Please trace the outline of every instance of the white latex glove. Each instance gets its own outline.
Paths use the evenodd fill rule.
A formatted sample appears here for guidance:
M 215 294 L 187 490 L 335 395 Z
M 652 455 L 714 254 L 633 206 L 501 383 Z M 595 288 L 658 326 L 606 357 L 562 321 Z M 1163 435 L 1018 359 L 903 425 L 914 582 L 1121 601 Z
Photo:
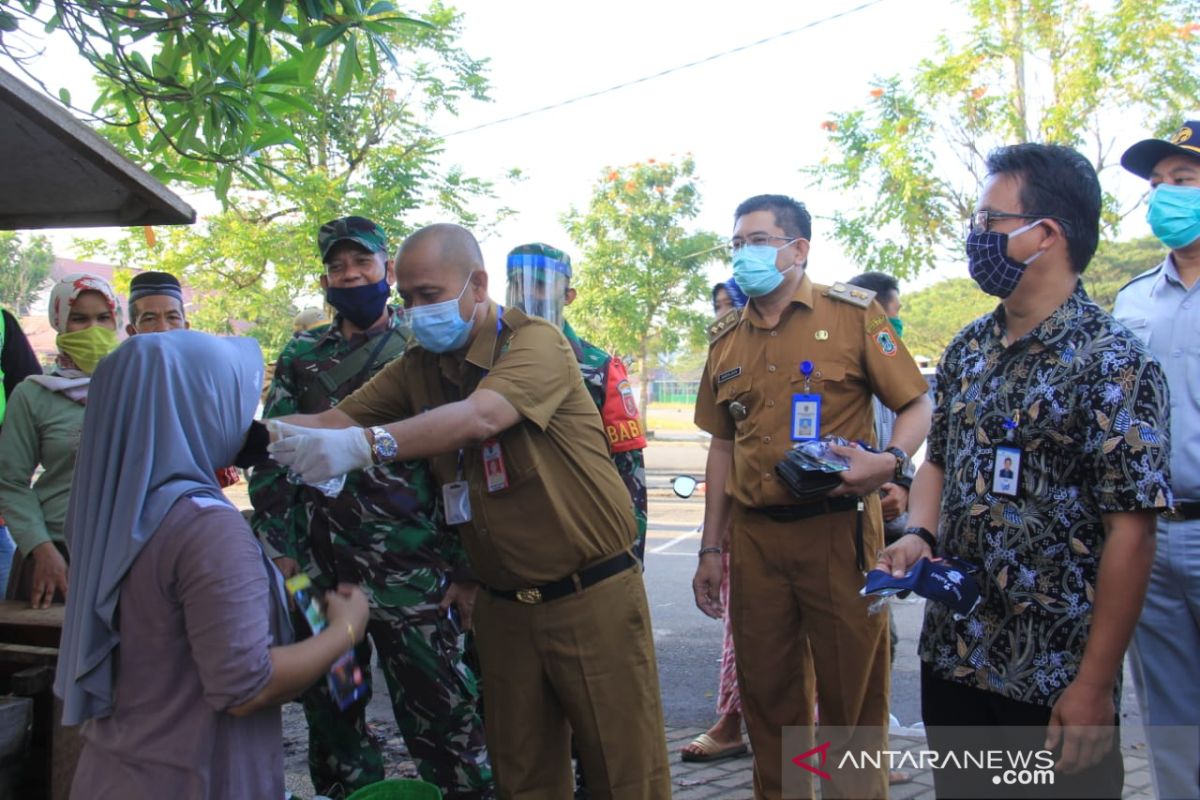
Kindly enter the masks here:
M 326 429 L 307 428 L 271 420 L 267 424 L 273 440 L 267 449 L 274 460 L 289 468 L 307 484 L 317 484 L 358 469 L 373 465 L 372 449 L 362 428 Z

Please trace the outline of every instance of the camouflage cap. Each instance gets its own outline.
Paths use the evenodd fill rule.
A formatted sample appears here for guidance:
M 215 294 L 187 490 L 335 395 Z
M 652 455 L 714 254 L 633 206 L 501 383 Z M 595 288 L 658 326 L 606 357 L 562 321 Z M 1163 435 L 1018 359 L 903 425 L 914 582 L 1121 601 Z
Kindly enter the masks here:
M 562 251 L 544 243 L 532 243 L 519 246 L 510 251 L 507 261 L 507 271 L 510 273 L 531 268 L 549 270 L 563 274 L 568 278 L 572 278 L 572 271 L 570 257 Z
M 318 234 L 318 247 L 323 260 L 337 243 L 346 240 L 354 241 L 372 252 L 388 256 L 388 248 L 386 234 L 377 224 L 370 220 L 359 216 L 349 216 L 336 219 L 322 225 Z

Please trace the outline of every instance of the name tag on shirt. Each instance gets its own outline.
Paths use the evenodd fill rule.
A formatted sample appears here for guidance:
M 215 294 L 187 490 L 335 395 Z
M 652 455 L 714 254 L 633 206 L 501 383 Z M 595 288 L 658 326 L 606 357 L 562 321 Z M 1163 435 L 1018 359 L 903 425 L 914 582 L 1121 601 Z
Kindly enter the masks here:
M 1013 446 L 996 446 L 995 451 L 995 461 L 993 470 L 992 489 L 992 494 L 1000 496 L 1015 497 L 1019 494 L 1021 461 L 1021 450 Z
M 489 493 L 503 490 L 509 486 L 501 445 L 498 439 L 493 438 L 483 442 L 482 451 L 487 489 Z
M 445 484 L 443 488 L 443 500 L 446 523 L 453 525 L 463 524 L 471 521 L 472 517 L 468 486 L 466 481 L 459 480 Z
M 820 435 L 822 399 L 818 394 L 799 393 L 792 396 L 792 414 L 791 437 L 792 441 L 808 441 L 818 439 Z

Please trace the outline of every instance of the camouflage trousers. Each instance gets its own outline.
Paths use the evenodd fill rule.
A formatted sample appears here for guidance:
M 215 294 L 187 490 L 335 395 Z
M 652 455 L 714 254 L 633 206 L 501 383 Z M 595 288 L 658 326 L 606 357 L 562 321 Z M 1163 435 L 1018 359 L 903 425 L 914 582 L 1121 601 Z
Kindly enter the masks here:
M 372 608 L 367 636 L 355 651 L 367 681 L 367 694 L 343 712 L 337 708 L 324 678 L 301 696 L 309 728 L 308 766 L 316 793 L 339 799 L 362 787 L 384 779 L 384 766 L 378 745 L 366 726 L 366 706 L 371 696 L 371 672 L 369 668 L 373 643 L 378 652 L 397 723 L 422 780 L 439 786 L 448 800 L 470 800 L 495 796 L 481 718 L 477 712 L 478 692 L 475 677 L 463 663 L 458 628 L 432 603 L 404 609 Z

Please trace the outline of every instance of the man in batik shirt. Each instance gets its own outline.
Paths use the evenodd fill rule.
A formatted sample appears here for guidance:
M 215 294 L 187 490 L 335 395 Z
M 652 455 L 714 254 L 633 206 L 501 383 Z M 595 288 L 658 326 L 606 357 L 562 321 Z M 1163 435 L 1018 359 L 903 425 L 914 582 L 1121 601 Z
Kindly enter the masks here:
M 963 619 L 936 601 L 927 603 L 919 650 L 922 666 L 922 712 L 932 750 L 961 750 L 971 739 L 952 726 L 988 726 L 988 749 L 1052 750 L 1056 762 L 1053 790 L 1071 796 L 1120 797 L 1124 776 L 1117 732 L 1122 662 L 1142 605 L 1153 555 L 1155 515 L 1170 506 L 1167 387 L 1163 371 L 1137 338 L 1089 299 L 1078 279 L 1097 248 L 1101 193 L 1094 169 L 1079 152 L 1060 146 L 1025 144 L 994 150 L 966 244 L 970 271 L 980 288 L 1003 301 L 994 312 L 970 324 L 950 343 L 938 367 L 936 406 L 926 458 L 911 487 L 909 532 L 884 552 L 877 567 L 901 576 L 920 557 L 947 556 L 974 564 L 983 602 Z M 1002 796 L 1014 790 L 964 770 L 934 770 L 938 796 Z

